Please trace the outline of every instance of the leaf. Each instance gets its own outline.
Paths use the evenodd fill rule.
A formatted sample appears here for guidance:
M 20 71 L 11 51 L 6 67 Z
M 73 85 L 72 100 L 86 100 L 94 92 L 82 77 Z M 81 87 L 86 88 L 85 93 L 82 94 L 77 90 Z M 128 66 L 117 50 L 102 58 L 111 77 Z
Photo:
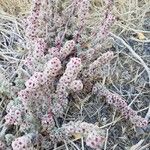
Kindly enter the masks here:
M 83 137 L 82 134 L 78 133 L 75 133 L 73 136 L 75 140 L 81 139 Z
M 145 38 L 144 34 L 142 33 L 137 33 L 137 36 L 139 40 L 144 40 Z

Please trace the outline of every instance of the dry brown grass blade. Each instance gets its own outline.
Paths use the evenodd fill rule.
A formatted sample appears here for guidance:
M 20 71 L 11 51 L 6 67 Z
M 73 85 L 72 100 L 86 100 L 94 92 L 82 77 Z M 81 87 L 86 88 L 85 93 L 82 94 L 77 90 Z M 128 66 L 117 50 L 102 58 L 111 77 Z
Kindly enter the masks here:
M 14 15 L 19 15 L 20 13 L 23 14 L 30 8 L 31 0 L 0 0 L 0 9 L 1 9 L 9 14 Z

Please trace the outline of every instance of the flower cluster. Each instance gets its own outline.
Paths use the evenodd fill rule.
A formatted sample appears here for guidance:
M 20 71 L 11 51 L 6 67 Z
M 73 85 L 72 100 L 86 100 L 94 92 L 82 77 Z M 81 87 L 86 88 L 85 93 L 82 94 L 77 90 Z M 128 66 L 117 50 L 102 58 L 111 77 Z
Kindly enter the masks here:
M 62 77 L 60 78 L 59 83 L 57 89 L 58 92 L 61 91 L 67 90 L 66 89 L 69 85 L 70 83 L 76 79 L 78 74 L 82 67 L 81 60 L 82 59 L 78 58 L 74 57 L 73 59 L 72 57 L 66 67 L 66 69 Z
M 89 75 L 92 76 L 96 75 L 100 72 L 99 71 L 98 69 L 103 66 L 103 65 L 107 63 L 111 60 L 113 59 L 114 55 L 115 54 L 111 51 L 109 51 L 103 54 L 101 55 L 103 56 L 98 57 L 94 62 L 89 65 L 89 69 L 88 72 L 89 70 Z
M 6 109 L 7 115 L 5 117 L 5 124 L 8 125 L 6 124 L 10 125 L 14 124 L 15 125 L 20 125 L 22 122 L 22 117 L 25 112 L 25 110 L 23 108 L 22 104 L 20 104 L 19 105 L 18 100 L 14 101 L 12 101 L 8 104 Z
M 22 102 L 25 107 L 27 107 L 28 103 L 30 103 L 31 98 L 32 100 L 33 95 L 32 90 L 31 90 L 27 88 L 23 90 L 22 90 L 18 93 L 18 97 Z
M 96 35 L 96 41 L 97 43 L 100 39 L 100 41 L 104 41 L 105 38 L 109 35 L 109 31 L 111 27 L 115 21 L 116 19 L 114 15 L 113 16 L 112 11 L 113 1 L 111 0 L 105 0 L 106 6 L 105 10 L 103 15 L 104 17 L 98 28 L 100 29 L 97 31 L 93 31 L 93 33 L 91 34 Z
M 42 86 L 47 80 L 46 76 L 43 76 L 45 75 L 41 72 L 34 72 L 34 73 L 30 78 L 30 79 L 26 81 L 25 85 L 27 89 L 32 89 L 30 90 L 34 89 L 33 90 L 40 88 L 40 86 Z
M 31 136 L 25 135 L 24 136 L 16 138 L 12 143 L 12 146 L 13 150 L 32 150 L 33 149 L 33 145 L 31 140 L 30 137 Z
M 109 33 L 109 29 L 110 27 L 113 23 L 115 19 L 113 15 L 110 13 L 109 13 L 106 19 L 105 24 L 101 27 L 99 32 L 97 34 L 97 39 L 102 39 L 106 38 L 106 37 Z
M 102 146 L 105 140 L 105 138 L 99 135 L 97 132 L 93 131 L 94 132 L 89 133 L 86 139 L 86 142 L 87 146 L 88 146 L 94 149 L 98 149 L 102 148 Z
M 98 149 L 102 147 L 105 141 L 105 136 L 103 135 L 105 135 L 104 131 L 100 130 L 98 126 L 88 123 L 84 122 L 76 121 L 78 122 L 72 122 L 72 121 L 66 124 L 62 124 L 64 125 L 56 131 L 53 131 L 50 136 L 52 141 L 56 141 L 56 139 L 60 141 L 64 140 L 65 138 L 66 140 L 70 137 L 71 137 L 76 134 L 80 134 L 83 138 L 84 136 L 87 145 L 94 149 Z
M 5 143 L 4 142 L 0 140 L 0 150 L 5 150 L 6 146 L 5 148 Z
M 60 54 L 59 55 L 61 59 L 64 59 L 71 53 L 75 46 L 75 44 L 74 40 L 70 40 L 66 42 L 62 48 L 61 47 Z
M 19 97 L 25 106 L 27 107 L 31 105 L 31 103 L 40 103 L 41 99 L 43 102 L 44 93 L 46 92 L 50 92 L 50 88 L 49 87 L 52 83 L 53 82 L 53 78 L 57 75 L 58 72 L 61 68 L 61 64 L 60 60 L 56 57 L 55 57 L 48 61 L 44 67 L 44 71 L 42 72 L 34 72 L 34 74 L 27 80 L 25 84 L 26 88 L 26 89 L 20 91 L 18 95 L 19 95 Z
M 83 84 L 81 80 L 75 80 L 71 82 L 70 85 L 70 89 L 74 91 L 74 92 L 81 91 L 83 88 Z
M 57 76 L 58 73 L 62 66 L 61 67 L 61 62 L 57 57 L 53 57 L 51 60 L 46 63 L 45 68 L 43 73 L 48 77 L 53 77 Z
M 84 26 L 85 24 L 86 17 L 88 16 L 89 12 L 89 8 L 90 4 L 89 0 L 83 0 L 79 1 L 76 1 L 76 4 L 78 8 L 77 14 L 78 16 L 78 25 L 80 28 Z
M 60 57 L 59 48 L 55 47 L 52 47 L 48 49 L 48 57 L 51 58 L 56 57 Z
M 68 94 L 68 90 L 69 86 L 70 88 L 74 87 L 72 88 L 77 88 L 78 85 L 81 90 L 83 87 L 82 83 L 83 82 L 74 80 L 76 79 L 78 74 L 82 67 L 81 60 L 80 58 L 74 57 L 73 59 L 72 57 L 66 66 L 66 69 L 64 73 L 59 80 L 59 82 L 57 86 L 56 93 L 56 97 L 54 98 L 58 100 L 55 100 L 54 105 L 52 109 L 52 112 L 57 116 L 63 115 L 62 114 L 63 112 L 66 108 L 68 104 L 68 99 L 67 97 L 69 93 Z M 77 89 L 74 90 L 78 91 Z M 70 83 L 74 82 L 73 83 L 73 84 Z M 75 81 L 75 85 L 74 83 Z M 71 85 L 73 86 L 70 86 Z
M 35 71 L 42 70 L 42 66 L 41 68 L 42 65 L 39 63 L 43 63 L 42 62 L 45 57 L 45 51 L 47 47 L 47 45 L 44 39 L 42 38 L 35 38 L 34 40 L 34 44 L 33 42 L 32 46 L 34 50 L 30 52 L 28 56 L 25 60 L 24 65 L 26 65 L 31 72 L 33 73 Z
M 113 0 L 105 0 L 106 6 L 108 7 L 112 5 L 113 4 Z
M 46 22 L 45 18 L 47 14 L 43 13 L 45 12 L 45 8 L 48 11 L 44 6 L 48 7 L 50 6 L 49 1 L 47 6 L 45 3 L 47 1 L 43 0 L 45 1 L 38 0 L 34 0 L 32 4 L 32 7 L 31 14 L 27 17 L 26 22 L 27 22 L 26 26 L 25 35 L 27 44 L 27 48 L 29 49 L 28 57 L 25 60 L 24 66 L 25 65 L 26 65 L 32 74 L 35 71 L 42 71 L 43 63 L 44 58 L 47 46 L 46 40 Z
M 55 124 L 52 113 L 47 114 L 43 115 L 41 119 L 41 123 L 43 130 L 50 130 L 51 132 L 51 129 L 55 127 Z
M 50 22 L 52 18 L 53 10 L 52 12 L 52 7 L 53 3 L 47 0 L 43 0 L 42 3 L 42 8 L 41 9 L 42 13 L 41 14 L 43 19 L 47 21 L 45 22 Z
M 33 6 L 31 13 L 28 17 L 27 20 L 26 36 L 28 38 L 29 38 L 30 43 L 32 40 L 32 43 L 37 36 L 38 32 L 37 30 L 39 25 L 40 10 L 41 8 L 41 0 L 35 0 L 32 6 Z
M 94 94 L 98 94 L 98 96 L 105 96 L 106 98 L 106 102 L 111 105 L 115 107 L 118 111 L 120 111 L 123 116 L 127 119 L 131 119 L 129 120 L 134 124 L 139 127 L 143 127 L 147 126 L 148 122 L 148 121 L 140 116 L 138 116 L 136 111 L 135 111 L 130 107 L 129 107 L 124 99 L 119 95 L 115 93 L 113 93 L 108 90 L 103 86 L 98 83 L 93 87 L 93 92 Z
M 79 52 L 78 57 L 80 57 L 83 63 L 91 63 L 91 62 L 93 55 L 94 57 L 95 49 L 91 48 L 85 51 Z
M 64 25 L 65 21 L 65 20 L 64 16 L 58 15 L 60 14 L 55 13 L 54 16 L 55 27 L 60 27 Z
M 46 48 L 46 43 L 43 38 L 36 38 L 34 41 L 34 45 L 33 43 L 34 46 L 33 57 L 38 60 L 44 57 L 44 53 Z

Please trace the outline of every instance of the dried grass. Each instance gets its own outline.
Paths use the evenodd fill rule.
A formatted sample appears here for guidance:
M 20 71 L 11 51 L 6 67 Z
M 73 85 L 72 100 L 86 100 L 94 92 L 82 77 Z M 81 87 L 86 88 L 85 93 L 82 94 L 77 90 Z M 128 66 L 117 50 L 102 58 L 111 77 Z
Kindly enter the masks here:
M 114 27 L 113 27 L 111 40 L 113 40 L 116 53 L 116 58 L 111 67 L 114 69 L 113 75 L 109 77 L 104 77 L 102 82 L 107 86 L 121 95 L 125 97 L 132 106 L 137 109 L 139 113 L 144 116 L 149 108 L 149 104 L 150 94 L 148 82 L 148 73 L 150 75 L 149 71 L 150 65 L 150 54 L 147 49 L 150 45 L 150 30 L 145 27 L 145 21 L 148 19 L 150 11 L 150 0 L 115 0 L 114 10 L 114 14 L 117 16 L 118 20 Z M 102 102 L 98 100 L 94 100 L 90 101 L 85 98 L 84 103 L 79 104 L 75 102 L 75 106 L 68 108 L 72 110 L 71 112 L 67 111 L 65 119 L 68 120 L 83 118 L 90 121 L 94 119 L 94 121 L 101 125 L 101 128 L 107 128 L 107 141 L 105 144 L 105 150 L 109 149 L 120 150 L 148 150 L 150 137 L 150 131 L 142 131 L 131 126 L 121 118 L 119 114 L 110 109 Z M 0 42 L 5 38 L 7 38 L 13 42 L 13 38 L 11 35 L 14 33 L 22 38 L 20 33 L 22 29 L 20 25 L 17 21 L 17 16 L 21 16 L 27 13 L 30 8 L 30 4 L 31 0 L 0 0 Z M 17 64 L 21 61 L 22 58 L 18 59 L 17 55 L 26 50 L 19 50 L 23 48 L 18 46 L 14 49 L 5 45 L 3 50 L 0 48 L 0 58 L 5 58 L 5 63 L 7 64 L 6 69 L 0 68 L 0 73 L 5 73 L 9 72 L 10 66 L 15 68 L 11 75 L 12 76 L 18 68 Z M 94 24 L 98 23 L 101 18 L 101 13 L 104 9 L 104 0 L 94 0 L 90 3 L 92 3 L 91 13 L 91 17 L 89 20 L 89 29 Z M 55 150 L 64 149 L 80 149 L 78 144 L 76 141 L 72 140 L 59 147 L 56 147 Z M 138 32 L 144 34 L 145 38 L 141 40 L 138 36 Z M 82 146 L 82 150 L 87 149 L 81 140 Z M 132 44 L 132 51 L 129 52 L 126 48 L 130 48 Z M 0 107 L 2 107 L 4 102 L 1 102 Z M 67 0 L 64 3 L 64 7 L 67 4 Z M 4 62 L 0 61 L 0 65 Z M 124 43 L 126 43 L 124 48 Z M 8 23 L 8 26 L 5 24 Z M 110 115 L 107 117 L 105 116 Z M 9 80 L 9 74 L 8 77 Z
M 31 3 L 31 0 L 0 0 L 0 9 L 4 11 L 5 12 L 6 12 L 11 15 L 15 15 L 15 16 L 26 13 L 26 11 L 28 11 L 30 7 Z

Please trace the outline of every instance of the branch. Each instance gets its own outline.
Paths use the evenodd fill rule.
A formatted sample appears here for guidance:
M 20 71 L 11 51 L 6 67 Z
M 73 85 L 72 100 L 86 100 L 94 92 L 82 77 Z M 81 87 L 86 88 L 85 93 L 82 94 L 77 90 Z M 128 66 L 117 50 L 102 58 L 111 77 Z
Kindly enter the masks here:
M 132 54 L 132 55 L 140 61 L 142 65 L 145 69 L 147 72 L 149 80 L 149 85 L 150 83 L 150 69 L 149 68 L 140 56 L 133 50 L 131 46 L 126 43 L 123 39 L 116 35 L 112 33 L 109 34 L 123 43 L 121 44 L 125 44 L 123 45 L 126 46 L 128 49 Z

